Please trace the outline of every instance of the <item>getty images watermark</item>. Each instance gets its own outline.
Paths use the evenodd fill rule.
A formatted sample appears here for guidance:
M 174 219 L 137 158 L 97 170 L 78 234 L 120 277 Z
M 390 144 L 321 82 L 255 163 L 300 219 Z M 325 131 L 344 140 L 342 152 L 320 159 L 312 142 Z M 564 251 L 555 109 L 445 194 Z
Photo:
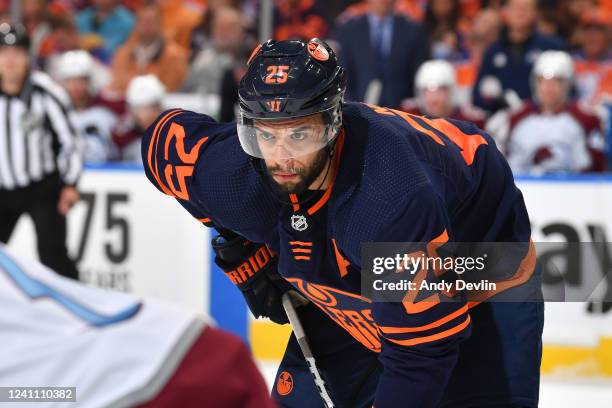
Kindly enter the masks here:
M 409 254 L 405 253 L 387 257 L 375 257 L 372 262 L 372 273 L 381 277 L 372 281 L 372 286 L 375 291 L 404 291 L 408 290 L 429 291 L 444 291 L 448 292 L 466 290 L 497 290 L 497 284 L 486 279 L 477 282 L 461 279 L 464 274 L 472 272 L 481 272 L 485 270 L 487 254 L 475 257 L 430 256 L 421 250 Z M 441 271 L 452 271 L 458 276 L 451 280 L 439 279 L 436 274 Z M 415 274 L 433 270 L 435 279 L 415 279 Z M 399 273 L 404 277 L 396 281 L 383 279 L 391 273 Z
M 377 302 L 405 302 L 478 301 L 522 301 L 567 300 L 564 284 L 553 288 L 549 297 L 544 296 L 542 275 L 543 271 L 556 271 L 554 264 L 549 264 L 545 270 L 538 265 L 537 251 L 533 242 L 496 242 L 492 243 L 458 242 L 448 242 L 404 243 L 363 243 L 362 248 L 362 296 Z

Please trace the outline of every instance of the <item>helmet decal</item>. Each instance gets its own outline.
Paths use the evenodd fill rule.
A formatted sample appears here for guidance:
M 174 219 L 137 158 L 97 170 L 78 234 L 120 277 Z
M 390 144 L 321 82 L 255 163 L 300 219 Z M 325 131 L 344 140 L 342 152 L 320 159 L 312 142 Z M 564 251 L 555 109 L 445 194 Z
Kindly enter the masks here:
M 287 65 L 269 65 L 266 69 L 267 74 L 265 80 L 265 84 L 283 84 L 287 82 L 289 66 Z
M 272 101 L 267 101 L 266 104 L 270 112 L 280 112 L 281 102 L 280 100 L 270 100 Z
M 309 53 L 315 60 L 323 62 L 327 61 L 330 57 L 329 53 L 322 43 L 312 40 L 308 44 L 308 49 Z

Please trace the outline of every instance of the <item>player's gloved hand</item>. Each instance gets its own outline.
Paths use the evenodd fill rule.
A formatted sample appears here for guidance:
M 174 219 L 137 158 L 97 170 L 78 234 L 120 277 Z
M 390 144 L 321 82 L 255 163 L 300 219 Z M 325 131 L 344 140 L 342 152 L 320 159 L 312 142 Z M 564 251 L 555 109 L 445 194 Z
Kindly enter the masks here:
M 249 241 L 245 238 L 225 230 L 220 230 L 221 234 L 214 238 L 211 243 L 216 255 L 215 262 L 241 291 L 249 308 L 255 317 L 268 317 L 273 321 L 279 324 L 284 324 L 288 322 L 281 300 L 283 294 L 293 287 L 279 275 L 277 270 L 278 260 L 277 254 L 273 252 L 264 244 L 257 244 Z

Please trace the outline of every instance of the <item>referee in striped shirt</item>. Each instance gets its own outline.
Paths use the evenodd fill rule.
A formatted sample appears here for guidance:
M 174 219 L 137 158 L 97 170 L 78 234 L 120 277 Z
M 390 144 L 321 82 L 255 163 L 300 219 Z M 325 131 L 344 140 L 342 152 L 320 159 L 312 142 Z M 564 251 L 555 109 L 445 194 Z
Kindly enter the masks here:
M 78 280 L 78 272 L 74 262 L 68 256 L 66 245 L 66 214 L 80 198 L 76 186 L 82 165 L 80 141 L 71 122 L 71 114 L 68 95 L 44 73 L 30 71 L 29 39 L 23 26 L 1 23 L 0 28 L 0 243 L 8 241 L 20 216 L 26 212 L 31 218 L 35 226 L 39 256 L 43 263 L 63 275 Z

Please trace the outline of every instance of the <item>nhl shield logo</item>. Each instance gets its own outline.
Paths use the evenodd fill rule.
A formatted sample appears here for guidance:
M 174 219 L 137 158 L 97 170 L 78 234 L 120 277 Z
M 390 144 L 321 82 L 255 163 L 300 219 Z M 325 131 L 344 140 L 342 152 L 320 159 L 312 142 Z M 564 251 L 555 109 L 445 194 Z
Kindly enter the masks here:
M 307 221 L 305 216 L 301 215 L 292 215 L 291 218 L 291 224 L 292 228 L 298 231 L 303 231 L 307 229 L 308 227 Z

